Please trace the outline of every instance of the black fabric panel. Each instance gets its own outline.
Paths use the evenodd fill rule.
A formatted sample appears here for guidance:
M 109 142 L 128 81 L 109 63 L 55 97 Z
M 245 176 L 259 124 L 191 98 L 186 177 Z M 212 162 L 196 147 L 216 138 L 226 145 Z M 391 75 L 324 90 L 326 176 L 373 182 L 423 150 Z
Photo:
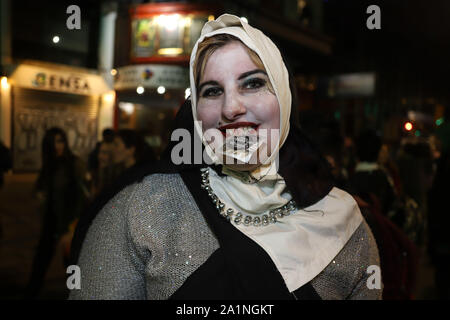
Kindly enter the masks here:
M 229 278 L 225 276 L 228 272 L 232 272 L 226 267 L 226 261 L 222 250 L 219 248 L 210 256 L 206 262 L 197 269 L 169 299 L 170 300 L 224 300 L 237 293 L 231 292 L 228 284 Z
M 233 291 L 234 287 L 230 287 L 229 282 L 229 277 L 225 276 L 230 270 L 227 266 L 225 257 L 220 247 L 212 254 L 206 262 L 197 269 L 169 299 L 170 300 L 235 300 L 241 293 Z M 289 296 L 289 301 L 293 298 L 299 300 L 323 300 L 309 282 L 293 292 L 293 297 Z M 252 299 L 245 297 L 242 299 Z
M 293 293 L 298 300 L 322 300 L 322 299 L 311 284 L 310 282 L 309 282 L 304 285 L 293 292 Z

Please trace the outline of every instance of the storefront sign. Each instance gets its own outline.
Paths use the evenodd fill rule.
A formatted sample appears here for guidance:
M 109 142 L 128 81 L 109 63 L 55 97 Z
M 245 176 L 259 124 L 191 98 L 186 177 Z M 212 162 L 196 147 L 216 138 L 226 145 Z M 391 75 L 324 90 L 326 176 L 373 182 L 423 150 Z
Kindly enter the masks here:
M 11 78 L 16 86 L 41 90 L 53 91 L 87 95 L 96 94 L 102 94 L 111 90 L 101 76 L 95 74 L 72 71 L 66 68 L 58 70 L 58 67 L 52 68 L 30 65 L 19 65 L 13 73 Z
M 189 85 L 189 72 L 187 67 L 164 65 L 136 65 L 134 66 L 128 66 L 119 68 L 115 79 L 114 89 L 118 90 L 125 89 L 135 89 L 139 86 L 142 86 L 146 88 L 156 88 L 163 85 L 167 89 L 186 89 Z
M 353 74 L 345 74 L 329 77 L 323 77 L 318 79 L 318 94 L 322 96 L 350 98 L 351 97 L 367 97 L 375 95 L 376 85 L 376 73 L 355 73 Z
M 35 75 L 35 78 L 32 82 L 34 86 L 43 88 L 48 90 L 63 91 L 75 92 L 86 93 L 90 93 L 90 88 L 88 82 L 86 78 L 72 75 L 67 76 L 54 74 L 48 74 L 41 72 Z

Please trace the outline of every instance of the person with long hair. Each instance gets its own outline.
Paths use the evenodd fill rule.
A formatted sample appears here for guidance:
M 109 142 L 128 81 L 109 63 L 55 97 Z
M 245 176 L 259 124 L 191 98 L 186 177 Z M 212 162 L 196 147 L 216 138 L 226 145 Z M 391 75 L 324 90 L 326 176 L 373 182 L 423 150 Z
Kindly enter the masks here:
M 128 178 L 126 187 L 109 200 L 97 204 L 80 226 L 72 247 L 80 253 L 74 257 L 82 272 L 81 289 L 71 291 L 69 299 L 206 299 L 210 300 L 245 299 L 297 300 L 312 299 L 380 299 L 382 290 L 381 278 L 377 280 L 378 252 L 374 238 L 355 201 L 349 194 L 335 187 L 327 161 L 296 124 L 296 108 L 288 72 L 278 49 L 268 37 L 236 16 L 226 14 L 205 24 L 191 55 L 190 66 L 191 96 L 185 102 L 178 113 L 171 141 L 160 162 Z
M 87 192 L 84 182 L 85 164 L 70 150 L 66 134 L 61 128 L 54 127 L 47 130 L 42 141 L 42 166 L 36 184 L 36 195 L 40 199 L 43 219 L 40 238 L 33 262 L 31 274 L 26 291 L 26 298 L 36 298 L 43 285 L 46 273 L 54 255 L 57 244 L 68 231 L 71 224 L 77 219 L 84 208 Z
M 105 141 L 101 141 L 99 145 L 97 153 L 97 164 L 96 168 L 91 171 L 90 175 L 91 179 L 90 192 L 91 196 L 91 200 L 98 196 L 102 190 L 112 184 L 114 178 L 113 173 L 113 151 L 114 145 Z

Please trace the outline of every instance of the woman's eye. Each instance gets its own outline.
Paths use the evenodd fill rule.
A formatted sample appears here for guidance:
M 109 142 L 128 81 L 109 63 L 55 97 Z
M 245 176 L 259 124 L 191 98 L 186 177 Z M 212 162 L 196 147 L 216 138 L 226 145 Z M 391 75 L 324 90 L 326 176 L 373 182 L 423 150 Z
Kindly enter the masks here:
M 205 89 L 203 92 L 202 97 L 213 97 L 218 96 L 222 93 L 222 89 L 218 87 L 210 87 L 212 88 Z
M 262 87 L 265 86 L 266 82 L 266 80 L 258 78 L 252 78 L 254 79 L 250 79 L 244 82 L 243 87 L 246 89 L 257 89 Z

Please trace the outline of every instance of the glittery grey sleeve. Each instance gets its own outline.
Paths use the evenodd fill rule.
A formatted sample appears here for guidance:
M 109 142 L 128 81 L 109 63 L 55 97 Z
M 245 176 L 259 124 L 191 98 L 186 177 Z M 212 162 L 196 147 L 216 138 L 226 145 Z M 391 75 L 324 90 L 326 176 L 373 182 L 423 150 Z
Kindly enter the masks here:
M 132 185 L 123 190 L 104 206 L 92 223 L 85 238 L 78 262 L 81 273 L 81 289 L 75 289 L 71 291 L 69 299 L 146 299 L 145 274 L 145 266 L 134 244 L 130 230 L 127 216 L 128 216 L 129 201 L 133 194 L 136 185 Z
M 365 220 L 364 220 L 344 247 L 330 264 L 311 282 L 313 286 L 322 299 L 331 300 L 341 300 L 345 299 L 352 300 L 379 300 L 382 296 L 382 284 L 380 289 L 370 289 L 367 284 L 367 280 L 372 274 L 367 273 L 368 266 L 380 266 L 378 250 L 374 237 L 370 229 Z
M 382 287 L 379 254 L 375 239 L 366 221 L 363 221 L 355 237 L 360 237 L 360 239 L 366 239 L 366 241 L 361 241 L 362 243 L 358 250 L 354 253 L 360 257 L 359 263 L 362 267 L 358 269 L 357 276 L 356 275 L 357 282 L 348 298 L 346 299 L 353 300 L 382 300 Z M 379 283 L 381 287 L 378 289 L 374 287 L 370 277 L 374 274 L 372 270 L 368 270 L 368 266 L 376 267 L 380 279 Z M 372 286 L 368 285 L 372 283 Z

